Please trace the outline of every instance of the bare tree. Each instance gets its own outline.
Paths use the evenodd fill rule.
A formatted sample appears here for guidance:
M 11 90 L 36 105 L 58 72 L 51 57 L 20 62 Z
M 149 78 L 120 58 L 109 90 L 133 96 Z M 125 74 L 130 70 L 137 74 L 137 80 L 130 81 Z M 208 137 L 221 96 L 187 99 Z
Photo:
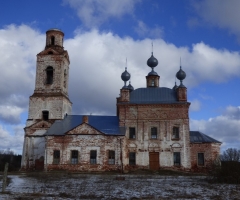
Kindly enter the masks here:
M 221 161 L 235 161 L 240 162 L 240 150 L 239 150 L 235 148 L 227 148 L 229 149 L 225 150 L 221 156 Z

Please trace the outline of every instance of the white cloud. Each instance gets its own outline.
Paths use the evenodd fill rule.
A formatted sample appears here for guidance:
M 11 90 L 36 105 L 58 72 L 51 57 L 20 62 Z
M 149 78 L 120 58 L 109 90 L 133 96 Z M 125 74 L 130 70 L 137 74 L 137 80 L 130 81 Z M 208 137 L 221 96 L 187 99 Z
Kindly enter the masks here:
M 1 73 L 0 86 L 0 97 L 1 95 L 0 103 L 1 107 L 0 115 L 0 119 L 8 120 L 10 123 L 14 123 L 19 122 L 19 115 L 21 111 L 26 110 L 28 103 L 28 96 L 33 93 L 35 78 L 35 73 L 36 54 L 43 49 L 45 43 L 41 43 L 46 39 L 38 31 L 34 30 L 28 26 L 24 25 L 18 26 L 13 25 L 9 25 L 0 30 L 0 59 L 1 57 L 0 66 Z
M 68 4 L 73 8 L 77 10 L 77 12 L 78 16 L 84 25 L 89 28 L 96 27 L 97 27 L 106 21 L 111 17 L 118 18 L 126 14 L 133 14 L 135 4 L 136 4 L 141 1 L 139 0 L 122 0 L 118 1 L 100 0 L 63 0 L 64 4 Z
M 199 100 L 195 99 L 194 100 L 190 100 L 191 104 L 190 109 L 190 111 L 199 111 L 201 107 L 201 102 Z
M 17 123 L 21 122 L 20 115 L 23 111 L 23 109 L 19 107 L 12 105 L 10 106 L 0 105 L 0 118 L 2 121 L 6 121 L 6 122 L 14 124 Z
M 240 25 L 238 21 L 239 17 L 240 19 L 240 14 L 239 10 L 240 6 L 240 1 L 238 0 L 233 0 L 229 1 L 223 0 L 204 0 L 200 1 L 192 1 L 192 4 L 197 14 L 206 22 L 210 24 L 218 27 L 227 29 L 232 33 L 240 37 Z
M 142 21 L 138 21 L 138 23 L 137 27 L 134 28 L 135 32 L 141 37 L 159 38 L 163 37 L 163 32 L 164 34 L 163 28 L 160 27 L 156 25 L 154 28 L 150 28 Z
M 229 106 L 223 111 L 222 115 L 212 118 L 207 119 L 209 120 L 190 120 L 190 130 L 198 130 L 210 136 L 219 141 L 223 142 L 222 149 L 224 150 L 228 148 L 235 148 L 240 149 L 240 108 L 238 107 Z
M 0 127 L 0 141 L 1 139 L 0 150 L 1 150 L 11 149 L 15 153 L 22 154 L 23 140 L 24 139 L 23 128 L 25 126 L 21 125 L 20 125 L 13 127 L 13 133 L 11 133 L 5 129 L 1 124 Z

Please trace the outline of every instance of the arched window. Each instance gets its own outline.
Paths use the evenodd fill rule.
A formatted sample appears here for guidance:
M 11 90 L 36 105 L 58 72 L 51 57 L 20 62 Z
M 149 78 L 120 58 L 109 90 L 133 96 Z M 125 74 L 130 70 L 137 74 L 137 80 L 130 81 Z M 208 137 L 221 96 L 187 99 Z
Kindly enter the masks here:
M 55 37 L 53 36 L 51 36 L 51 45 L 55 45 Z
M 49 119 L 49 111 L 42 111 L 42 119 L 46 121 Z
M 52 84 L 53 82 L 53 67 L 47 67 L 46 72 L 46 84 Z

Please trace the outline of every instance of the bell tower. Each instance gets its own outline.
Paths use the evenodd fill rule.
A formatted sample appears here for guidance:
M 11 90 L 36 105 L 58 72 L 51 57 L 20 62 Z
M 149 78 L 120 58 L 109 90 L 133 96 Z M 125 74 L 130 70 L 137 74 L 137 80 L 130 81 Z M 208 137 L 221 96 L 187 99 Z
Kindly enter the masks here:
M 46 32 L 46 45 L 44 50 L 37 55 L 36 78 L 34 94 L 30 96 L 29 107 L 29 111 L 27 123 L 27 126 L 29 126 L 37 121 L 42 120 L 50 120 L 63 119 L 65 114 L 70 114 L 71 110 L 72 104 L 69 99 L 68 94 L 69 68 L 70 63 L 68 53 L 63 46 L 63 40 L 64 34 L 61 30 L 57 29 L 51 29 Z

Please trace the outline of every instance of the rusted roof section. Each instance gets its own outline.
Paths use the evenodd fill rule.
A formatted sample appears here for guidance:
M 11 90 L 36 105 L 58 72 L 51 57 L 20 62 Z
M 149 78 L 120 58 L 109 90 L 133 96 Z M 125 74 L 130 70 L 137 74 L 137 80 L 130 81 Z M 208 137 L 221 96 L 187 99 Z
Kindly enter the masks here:
M 125 135 L 125 127 L 119 127 L 119 118 L 116 116 L 104 116 L 92 115 L 88 115 L 88 124 L 94 128 L 107 135 Z M 85 115 L 67 115 L 63 120 L 59 120 L 55 121 L 53 125 L 49 128 L 45 135 L 64 135 L 69 131 L 82 124 L 83 122 L 83 116 L 87 116 Z
M 168 88 L 164 87 L 160 87 L 158 88 L 140 88 L 136 89 L 130 93 L 130 101 L 129 103 L 143 104 L 156 103 L 176 103 L 178 102 L 177 99 L 176 91 L 173 89 Z
M 198 131 L 190 131 L 190 143 L 222 143 L 218 141 Z

